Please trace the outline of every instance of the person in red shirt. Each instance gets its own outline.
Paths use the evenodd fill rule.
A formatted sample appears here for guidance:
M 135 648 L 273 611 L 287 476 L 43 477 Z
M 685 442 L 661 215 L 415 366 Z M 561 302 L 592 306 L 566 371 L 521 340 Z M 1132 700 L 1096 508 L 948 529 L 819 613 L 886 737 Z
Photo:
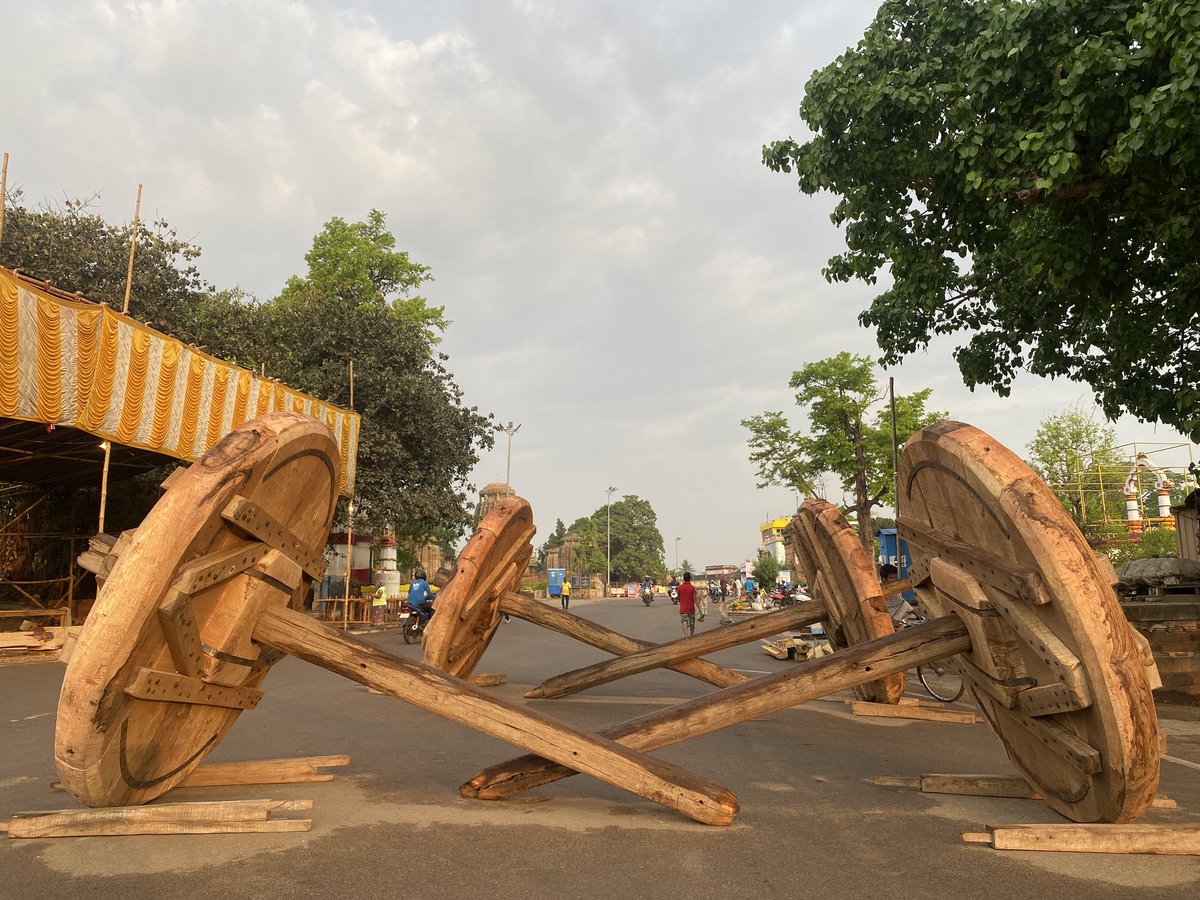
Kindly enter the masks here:
M 696 589 L 691 582 L 691 575 L 688 571 L 683 574 L 683 582 L 678 588 L 679 611 L 681 616 L 683 633 L 685 637 L 694 635 L 696 620 L 696 607 L 695 603 Z

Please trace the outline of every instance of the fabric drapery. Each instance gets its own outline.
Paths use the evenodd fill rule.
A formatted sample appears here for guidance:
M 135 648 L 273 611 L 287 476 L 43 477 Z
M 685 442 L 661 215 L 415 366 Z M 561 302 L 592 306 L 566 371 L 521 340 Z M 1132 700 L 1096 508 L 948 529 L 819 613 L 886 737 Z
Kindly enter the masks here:
M 209 355 L 99 304 L 60 297 L 0 267 L 0 416 L 74 427 L 122 444 L 193 461 L 249 418 L 279 410 L 294 410 L 309 415 L 328 426 L 338 444 L 341 460 L 340 491 L 343 496 L 353 495 L 360 415 L 327 403 Z

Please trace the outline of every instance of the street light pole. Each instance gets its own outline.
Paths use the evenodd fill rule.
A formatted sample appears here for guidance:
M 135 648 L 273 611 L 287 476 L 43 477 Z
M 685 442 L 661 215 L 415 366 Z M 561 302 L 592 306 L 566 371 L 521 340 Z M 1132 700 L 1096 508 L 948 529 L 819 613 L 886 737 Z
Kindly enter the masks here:
M 679 568 L 679 543 L 681 538 L 677 537 L 675 540 L 675 567 L 677 571 Z
M 611 498 L 613 494 L 617 489 L 615 486 L 611 486 L 606 489 L 607 499 L 607 539 L 606 562 L 607 568 L 605 588 L 607 594 L 611 581 Z
M 505 426 L 497 426 L 499 430 L 505 433 L 508 437 L 506 475 L 506 486 L 511 488 L 510 473 L 511 475 L 511 456 L 512 438 L 522 425 L 518 423 L 516 425 L 511 421 Z

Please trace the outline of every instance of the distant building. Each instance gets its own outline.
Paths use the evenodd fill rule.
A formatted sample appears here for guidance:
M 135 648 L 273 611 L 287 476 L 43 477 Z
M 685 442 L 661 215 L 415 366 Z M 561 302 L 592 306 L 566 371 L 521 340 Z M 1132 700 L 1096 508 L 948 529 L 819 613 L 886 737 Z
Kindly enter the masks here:
M 490 483 L 481 490 L 478 511 L 480 517 L 486 516 L 503 498 L 517 496 L 511 485 L 503 483 Z

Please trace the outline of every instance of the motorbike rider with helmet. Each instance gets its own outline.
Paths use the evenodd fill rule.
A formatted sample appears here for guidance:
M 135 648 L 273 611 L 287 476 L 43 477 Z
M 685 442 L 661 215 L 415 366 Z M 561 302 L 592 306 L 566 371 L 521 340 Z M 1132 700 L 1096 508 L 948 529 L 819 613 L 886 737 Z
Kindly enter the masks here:
M 422 569 L 418 569 L 409 588 L 407 602 L 410 611 L 420 618 L 421 628 L 427 624 L 433 613 L 433 602 L 434 594 L 427 580 L 426 572 Z

